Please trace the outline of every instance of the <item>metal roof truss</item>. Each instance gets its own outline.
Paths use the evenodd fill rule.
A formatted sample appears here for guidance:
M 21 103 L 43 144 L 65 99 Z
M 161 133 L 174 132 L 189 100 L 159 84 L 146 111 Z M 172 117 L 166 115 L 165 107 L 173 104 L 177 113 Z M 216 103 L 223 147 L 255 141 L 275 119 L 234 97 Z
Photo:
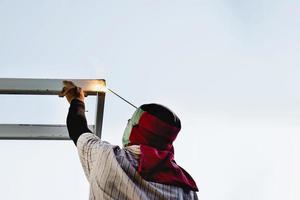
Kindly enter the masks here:
M 0 140 L 6 139 L 19 140 L 68 140 L 70 139 L 68 133 L 66 125 L 56 124 L 57 125 L 49 124 L 0 124 Z M 0 78 L 0 94 L 25 95 L 58 95 L 61 90 L 63 86 L 63 80 L 67 80 L 65 79 L 24 79 L 4 78 Z M 88 96 L 96 96 L 97 98 L 95 125 L 90 125 L 89 128 L 94 131 L 95 134 L 101 137 L 101 133 L 103 120 L 103 116 L 105 97 L 105 92 L 98 89 L 106 86 L 105 80 L 101 79 L 67 79 L 73 81 L 74 83 L 82 88 Z

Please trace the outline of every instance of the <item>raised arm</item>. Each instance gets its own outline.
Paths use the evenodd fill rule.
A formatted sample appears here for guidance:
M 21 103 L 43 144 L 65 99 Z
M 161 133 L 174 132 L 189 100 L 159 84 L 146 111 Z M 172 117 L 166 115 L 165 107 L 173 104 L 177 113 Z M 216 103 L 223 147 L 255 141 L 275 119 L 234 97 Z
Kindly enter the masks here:
M 87 121 L 85 115 L 85 103 L 78 99 L 73 99 L 70 104 L 70 106 L 67 118 L 67 126 L 70 138 L 72 139 L 75 145 L 77 145 L 77 141 L 81 134 L 89 132 L 92 133 L 92 131 L 88 128 Z
M 69 81 L 65 81 L 63 82 L 64 86 L 62 90 L 59 95 L 63 97 L 64 96 L 65 96 L 70 104 L 70 106 L 67 118 L 67 126 L 70 138 L 72 139 L 75 144 L 76 145 L 77 145 L 77 141 L 81 134 L 89 132 L 92 133 L 92 131 L 88 128 L 87 121 L 85 115 L 84 93 L 84 92 L 81 88 L 76 86 L 73 82 Z

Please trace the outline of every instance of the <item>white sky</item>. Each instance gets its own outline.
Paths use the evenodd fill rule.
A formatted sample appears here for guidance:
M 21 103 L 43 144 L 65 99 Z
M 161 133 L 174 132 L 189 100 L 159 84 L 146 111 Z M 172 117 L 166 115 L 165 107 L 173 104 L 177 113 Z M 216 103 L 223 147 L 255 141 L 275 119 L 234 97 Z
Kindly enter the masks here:
M 9 78 L 103 78 L 107 80 L 107 85 L 138 105 L 145 103 L 154 102 L 165 104 L 176 112 L 182 120 L 183 128 L 175 143 L 175 160 L 194 177 L 200 189 L 199 198 L 206 200 L 300 200 L 300 126 L 299 61 L 300 43 L 300 2 L 293 0 L 237 0 L 177 1 L 172 0 L 152 1 L 148 0 L 112 1 L 95 1 L 63 0 L 34 1 L 0 0 L 0 77 Z M 74 145 L 69 141 L 0 141 L 0 199 L 11 200 L 19 200 L 88 199 L 88 185 L 80 165 Z M 1 107 L 0 123 L 64 123 L 68 105 L 65 100 L 54 97 L 21 97 L 5 96 L 0 98 Z M 134 110 L 112 94 L 108 94 L 106 99 L 103 132 L 103 139 L 119 145 L 126 122 Z M 94 101 L 88 99 L 88 119 L 92 123 Z

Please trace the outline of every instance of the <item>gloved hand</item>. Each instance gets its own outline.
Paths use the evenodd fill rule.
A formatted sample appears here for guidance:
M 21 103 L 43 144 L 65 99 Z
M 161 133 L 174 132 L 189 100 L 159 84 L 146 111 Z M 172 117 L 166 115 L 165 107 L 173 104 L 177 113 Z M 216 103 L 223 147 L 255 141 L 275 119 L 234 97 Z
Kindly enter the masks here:
M 71 81 L 64 80 L 63 83 L 64 87 L 63 87 L 61 92 L 59 94 L 60 97 L 62 97 L 66 96 L 67 99 L 70 104 L 73 99 L 77 99 L 83 102 L 84 102 L 85 95 L 83 90 L 81 89 L 83 88 L 78 87 Z

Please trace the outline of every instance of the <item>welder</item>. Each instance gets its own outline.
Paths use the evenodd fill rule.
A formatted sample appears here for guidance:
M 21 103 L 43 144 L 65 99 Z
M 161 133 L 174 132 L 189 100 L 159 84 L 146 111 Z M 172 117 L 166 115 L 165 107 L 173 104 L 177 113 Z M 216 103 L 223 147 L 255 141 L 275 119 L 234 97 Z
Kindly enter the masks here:
M 115 199 L 115 200 L 132 199 L 172 199 L 191 200 L 198 199 L 197 194 L 198 189 L 196 183 L 190 175 L 174 161 L 174 149 L 172 144 L 181 128 L 181 122 L 177 115 L 168 108 L 162 105 L 153 103 L 142 105 L 136 109 L 131 118 L 127 123 L 122 139 L 123 147 L 111 144 L 102 140 L 97 136 L 88 128 L 85 113 L 85 96 L 83 90 L 70 81 L 64 81 L 64 86 L 62 90 L 61 95 L 66 97 L 70 105 L 67 117 L 67 124 L 69 135 L 76 146 L 84 172 L 90 184 L 90 200 Z

